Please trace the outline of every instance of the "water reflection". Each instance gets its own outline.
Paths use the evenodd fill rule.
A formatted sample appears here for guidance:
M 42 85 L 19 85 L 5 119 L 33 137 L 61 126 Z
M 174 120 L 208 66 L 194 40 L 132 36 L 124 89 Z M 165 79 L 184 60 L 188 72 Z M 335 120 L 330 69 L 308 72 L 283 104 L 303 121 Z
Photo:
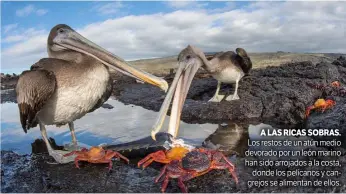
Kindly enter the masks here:
M 112 144 L 117 144 L 137 140 L 150 135 L 150 130 L 158 113 L 133 105 L 125 105 L 115 100 L 111 99 L 106 102 L 115 108 L 107 109 L 101 108 L 93 112 L 88 114 L 75 122 L 75 128 L 78 141 L 81 146 L 86 147 L 103 143 Z M 227 154 L 236 154 L 240 156 L 244 156 L 244 152 L 248 149 L 248 139 L 253 140 L 269 140 L 290 139 L 295 140 L 300 139 L 307 139 L 302 137 L 264 137 L 260 136 L 261 129 L 273 129 L 272 126 L 264 124 L 236 123 L 230 122 L 226 124 L 187 124 L 182 122 L 178 137 L 184 139 L 186 143 L 197 146 L 203 145 L 212 148 L 217 148 L 223 151 Z M 11 103 L 6 103 L 1 105 L 1 149 L 6 150 L 13 150 L 20 154 L 24 154 L 31 153 L 31 144 L 36 139 L 41 137 L 38 127 L 29 130 L 27 134 L 24 133 L 19 122 L 19 114 L 17 104 Z M 59 128 L 54 126 L 47 126 L 48 135 L 54 139 L 58 145 L 63 145 L 71 141 L 70 132 L 67 125 Z M 286 149 L 283 147 L 250 147 L 249 150 L 264 149 Z M 162 129 L 167 129 L 169 120 L 167 118 Z M 295 150 L 301 148 L 291 148 Z
M 106 102 L 114 107 L 113 109 L 107 109 L 101 108 L 93 112 L 88 114 L 75 122 L 75 128 L 78 142 L 86 147 L 93 145 L 98 145 L 102 143 L 122 143 L 139 139 L 144 137 L 150 135 L 150 129 L 158 113 L 137 106 L 129 105 L 125 105 L 115 100 L 111 99 Z M 19 114 L 17 104 L 11 103 L 1 104 L 1 149 L 6 150 L 12 150 L 22 154 L 31 153 L 31 143 L 36 139 L 41 137 L 38 127 L 29 130 L 27 134 L 24 133 L 19 122 Z M 204 139 L 214 132 L 216 128 L 217 124 L 187 124 L 182 122 L 179 136 L 183 138 L 187 143 L 194 145 L 201 145 Z M 54 126 L 47 126 L 47 130 L 48 136 L 53 137 L 58 145 L 62 145 L 71 142 L 70 132 L 67 125 L 58 128 Z M 166 119 L 163 129 L 168 128 L 168 123 L 169 119 Z
M 248 146 L 248 141 L 262 140 L 272 140 L 276 141 L 289 140 L 293 141 L 300 140 L 308 140 L 312 138 L 306 137 L 280 136 L 261 136 L 260 133 L 262 129 L 270 130 L 277 129 L 270 125 L 262 123 L 258 124 L 242 123 L 238 123 L 230 122 L 226 124 L 219 124 L 215 132 L 205 139 L 202 146 L 213 149 L 218 149 L 228 155 L 235 154 L 242 157 L 245 156 L 245 151 L 249 149 L 254 151 L 259 150 L 300 150 L 309 147 L 290 147 L 288 148 L 284 146 Z
M 249 124 L 245 125 L 241 125 L 234 123 L 229 123 L 227 124 L 219 124 L 218 127 L 215 132 L 208 137 L 203 143 L 203 146 L 206 147 L 213 149 L 217 149 L 221 151 L 225 154 L 228 155 L 235 154 L 239 156 L 244 156 L 245 151 L 248 149 L 248 144 L 247 142 L 249 138 L 249 132 L 248 130 Z

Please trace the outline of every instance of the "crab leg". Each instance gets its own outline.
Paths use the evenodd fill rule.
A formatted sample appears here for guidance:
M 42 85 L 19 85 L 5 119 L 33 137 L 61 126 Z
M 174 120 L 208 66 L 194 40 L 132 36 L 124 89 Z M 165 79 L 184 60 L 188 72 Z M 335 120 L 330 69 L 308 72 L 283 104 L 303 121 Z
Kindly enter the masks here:
M 143 170 L 144 169 L 151 164 L 154 160 L 152 157 L 151 159 L 147 160 L 142 166 Z
M 226 161 L 229 166 L 233 168 L 234 171 L 235 167 L 231 161 L 229 161 L 229 159 L 222 154 L 222 158 Z
M 213 161 L 211 165 L 211 168 L 209 169 L 228 169 L 234 180 L 235 180 L 236 184 L 238 184 L 238 178 L 235 171 L 235 166 L 230 162 L 232 161 L 229 161 L 227 157 L 222 154 L 221 156 L 222 158 L 227 163 L 223 163 L 219 161 Z
M 211 168 L 214 169 L 228 169 L 229 172 L 232 176 L 236 183 L 237 185 L 238 183 L 238 178 L 235 171 L 234 170 L 234 166 L 229 166 L 228 164 L 220 163 L 214 163 Z
M 81 160 L 81 157 L 79 156 L 77 156 L 74 161 L 76 168 L 80 169 L 79 164 L 79 160 Z
M 120 159 L 120 158 L 124 160 L 128 163 L 129 163 L 129 159 L 117 152 L 111 151 L 112 150 L 107 150 L 106 153 L 105 159 L 106 158 L 110 160 L 114 157 L 116 157 Z
M 161 150 L 159 151 L 158 151 L 154 153 L 152 153 L 147 156 L 143 159 L 138 162 L 138 167 L 139 167 L 143 164 L 144 164 L 146 165 L 144 168 L 144 165 L 143 166 L 144 169 L 146 167 L 153 161 L 154 161 L 167 164 L 167 162 L 168 164 L 171 160 L 167 158 L 165 152 Z M 152 161 L 148 164 L 146 164 L 148 161 Z
M 167 166 L 166 164 L 162 169 L 160 173 L 155 180 L 155 183 L 157 183 L 164 174 L 166 172 Z
M 182 192 L 183 193 L 187 193 L 188 192 L 186 187 L 184 183 L 183 184 L 183 179 L 182 178 L 178 178 L 178 185 L 180 188 Z
M 162 184 L 162 188 L 161 189 L 162 193 L 164 193 L 167 187 L 169 180 L 169 175 L 166 175 Z
M 113 163 L 110 159 L 109 161 L 109 165 L 108 170 L 110 171 L 111 170 L 113 166 Z
M 311 111 L 314 107 L 315 106 L 310 106 L 306 109 L 305 118 L 307 118 L 309 116 Z
M 236 184 L 238 184 L 238 178 L 235 171 L 235 166 L 231 163 L 232 162 L 228 160 L 228 158 L 223 155 L 222 154 L 223 159 L 229 164 L 228 169 L 234 180 L 235 180 Z
M 229 168 L 228 169 L 229 171 L 236 183 L 237 185 L 238 183 L 238 178 L 235 171 L 233 170 L 235 169 Z
M 121 154 L 117 152 L 115 154 L 117 155 L 114 155 L 118 158 L 120 158 L 124 160 L 128 163 L 129 163 L 129 159 L 124 156 Z

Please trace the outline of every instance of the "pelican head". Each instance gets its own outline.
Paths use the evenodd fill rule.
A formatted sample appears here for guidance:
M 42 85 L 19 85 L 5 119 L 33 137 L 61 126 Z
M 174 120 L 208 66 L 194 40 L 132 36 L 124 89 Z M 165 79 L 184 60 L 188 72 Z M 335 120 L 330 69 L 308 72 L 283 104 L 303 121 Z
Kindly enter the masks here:
M 177 136 L 180 123 L 180 118 L 182 109 L 190 86 L 194 76 L 200 67 L 204 66 L 204 62 L 200 57 L 203 52 L 197 48 L 189 45 L 178 54 L 178 68 L 173 81 L 162 105 L 156 122 L 152 129 L 151 134 L 152 138 L 155 139 L 156 132 L 157 134 L 161 128 L 168 110 L 170 104 L 173 96 L 174 95 L 171 112 L 168 133 L 170 133 L 173 137 Z
M 160 87 L 162 90 L 167 91 L 168 87 L 167 82 L 163 79 L 159 78 L 148 73 L 140 70 L 130 65 L 126 61 L 119 57 L 113 54 L 94 43 L 84 37 L 67 25 L 63 24 L 59 24 L 52 28 L 49 35 L 48 40 L 48 52 L 53 54 L 67 54 L 72 51 L 82 53 L 90 56 L 101 62 L 104 65 L 121 72 L 127 75 L 135 78 L 144 82 Z

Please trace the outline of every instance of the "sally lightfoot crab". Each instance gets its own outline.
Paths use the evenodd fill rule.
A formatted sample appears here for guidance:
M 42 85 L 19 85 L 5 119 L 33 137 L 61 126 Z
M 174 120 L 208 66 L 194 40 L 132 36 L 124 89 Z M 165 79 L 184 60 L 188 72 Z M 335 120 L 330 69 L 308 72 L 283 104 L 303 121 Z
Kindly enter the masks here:
M 346 88 L 344 87 L 342 87 L 341 83 L 338 81 L 334 81 L 329 84 L 319 84 L 307 83 L 308 86 L 312 88 L 317 89 L 321 91 L 322 91 L 324 96 L 337 96 L 346 97 Z
M 105 150 L 101 147 L 91 147 L 90 150 L 84 148 L 80 151 L 74 151 L 70 153 L 64 155 L 64 156 L 68 156 L 76 154 L 77 156 L 74 161 L 77 168 L 79 168 L 79 166 L 78 162 L 81 161 L 86 161 L 90 163 L 108 163 L 109 165 L 108 169 L 110 170 L 111 169 L 113 164 L 111 159 L 115 157 L 120 158 L 124 160 L 128 163 L 129 163 L 129 160 L 125 157 L 119 153 L 114 151 L 109 150 Z
M 235 172 L 235 167 L 221 152 L 214 150 L 210 150 L 201 148 L 190 151 L 184 153 L 182 148 L 177 149 L 173 148 L 173 149 L 165 153 L 161 151 L 151 154 L 147 157 L 142 160 L 138 163 L 139 166 L 144 163 L 143 168 L 147 167 L 152 161 L 158 161 L 156 162 L 166 163 L 159 175 L 155 180 L 156 183 L 163 179 L 161 191 L 165 192 L 170 178 L 174 178 L 178 179 L 178 185 L 182 192 L 186 193 L 187 189 L 183 182 L 202 175 L 203 175 L 214 169 L 228 169 L 228 170 L 237 184 L 238 183 L 238 179 Z
M 323 112 L 327 109 L 333 107 L 336 103 L 336 102 L 330 99 L 326 100 L 322 99 L 318 99 L 314 104 L 315 105 L 309 106 L 306 110 L 305 117 L 307 118 L 310 114 L 311 110 L 315 109 L 319 110 Z

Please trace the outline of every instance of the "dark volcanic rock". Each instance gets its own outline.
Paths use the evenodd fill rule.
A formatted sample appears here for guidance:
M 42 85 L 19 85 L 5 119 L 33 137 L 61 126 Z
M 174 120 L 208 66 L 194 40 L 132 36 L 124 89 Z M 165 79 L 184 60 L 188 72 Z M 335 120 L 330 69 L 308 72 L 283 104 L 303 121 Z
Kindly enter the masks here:
M 105 103 L 100 107 L 107 109 L 112 109 L 115 108 L 111 105 L 107 103 Z
M 1 83 L 1 88 L 2 90 L 11 89 L 15 88 L 17 82 L 19 78 L 19 76 L 17 75 L 12 75 L 14 76 L 8 75 L 10 76 L 1 77 L 0 81 Z
M 341 77 L 341 82 L 342 80 L 345 84 L 346 80 L 346 76 L 345 78 L 346 72 L 346 58 L 344 56 L 340 56 L 338 59 L 333 62 L 333 64 L 337 66 L 340 74 L 344 76 Z
M 43 153 L 48 153 L 48 150 L 44 141 L 42 140 L 44 139 L 36 139 L 32 144 L 31 142 L 32 152 L 32 153 L 36 154 Z M 49 138 L 50 144 L 54 150 L 61 150 L 65 147 L 61 146 L 60 146 L 56 144 L 55 139 L 51 138 Z
M 16 103 L 17 102 L 16 99 L 16 93 L 15 89 L 7 89 L 5 90 L 1 90 L 1 103 L 12 102 Z
M 154 179 L 159 174 L 160 168 L 154 168 L 151 166 L 143 170 L 132 164 L 128 165 L 118 160 L 113 162 L 113 169 L 109 173 L 107 169 L 107 164 L 100 164 L 80 163 L 80 169 L 76 168 L 73 163 L 65 164 L 54 164 L 52 158 L 45 154 L 28 156 L 21 156 L 11 152 L 5 151 L 1 151 L 1 156 L 2 164 L 1 168 L 2 172 L 1 193 L 10 192 L 16 193 L 23 192 L 50 192 L 70 193 L 109 192 L 113 193 L 118 192 L 130 193 L 133 192 L 147 192 L 156 193 L 160 192 L 161 187 L 161 183 L 155 184 Z M 238 187 L 227 170 L 215 170 L 186 182 L 189 192 L 209 193 L 238 192 L 300 192 L 345 192 L 346 184 L 346 168 L 336 167 L 323 167 L 319 166 L 305 167 L 300 168 L 300 170 L 338 170 L 341 174 L 336 177 L 328 177 L 320 178 L 320 180 L 337 180 L 342 184 L 338 187 L 281 187 L 283 186 L 264 187 L 248 186 L 246 181 L 253 180 L 258 180 L 258 177 L 254 177 L 250 174 L 254 168 L 244 166 L 244 158 L 237 158 L 234 162 L 236 165 L 236 170 L 239 180 Z M 180 192 L 176 179 L 171 179 L 166 192 Z M 288 178 L 278 178 L 278 180 L 313 180 L 317 177 L 309 176 L 306 177 L 292 176 Z M 341 156 L 338 159 L 343 167 L 346 163 L 346 156 Z M 272 177 L 265 177 L 261 180 L 270 180 L 277 179 Z M 313 159 L 322 160 L 320 158 L 305 157 L 301 159 Z M 269 166 L 259 168 L 262 170 L 268 170 Z
M 209 122 L 218 123 L 225 121 L 235 121 L 235 122 L 252 119 L 277 126 L 290 127 L 299 127 L 303 126 L 305 109 L 322 95 L 322 91 L 310 87 L 307 83 L 328 84 L 339 79 L 342 85 L 346 85 L 346 73 L 345 62 L 343 58 L 340 58 L 332 64 L 328 63 L 320 63 L 315 65 L 310 62 L 302 62 L 285 64 L 278 67 L 269 67 L 262 69 L 255 69 L 251 71 L 250 75 L 243 78 L 240 82 L 238 93 L 241 99 L 229 102 L 225 101 L 218 103 L 208 102 L 215 92 L 217 82 L 212 78 L 194 79 L 188 94 L 183 110 L 181 119 L 186 122 L 193 123 L 205 123 Z M 136 84 L 128 84 L 118 92 L 117 99 L 126 104 L 135 104 L 151 110 L 158 111 L 166 94 L 156 87 L 146 84 Z M 233 89 L 231 85 L 224 85 L 220 93 L 233 94 Z

